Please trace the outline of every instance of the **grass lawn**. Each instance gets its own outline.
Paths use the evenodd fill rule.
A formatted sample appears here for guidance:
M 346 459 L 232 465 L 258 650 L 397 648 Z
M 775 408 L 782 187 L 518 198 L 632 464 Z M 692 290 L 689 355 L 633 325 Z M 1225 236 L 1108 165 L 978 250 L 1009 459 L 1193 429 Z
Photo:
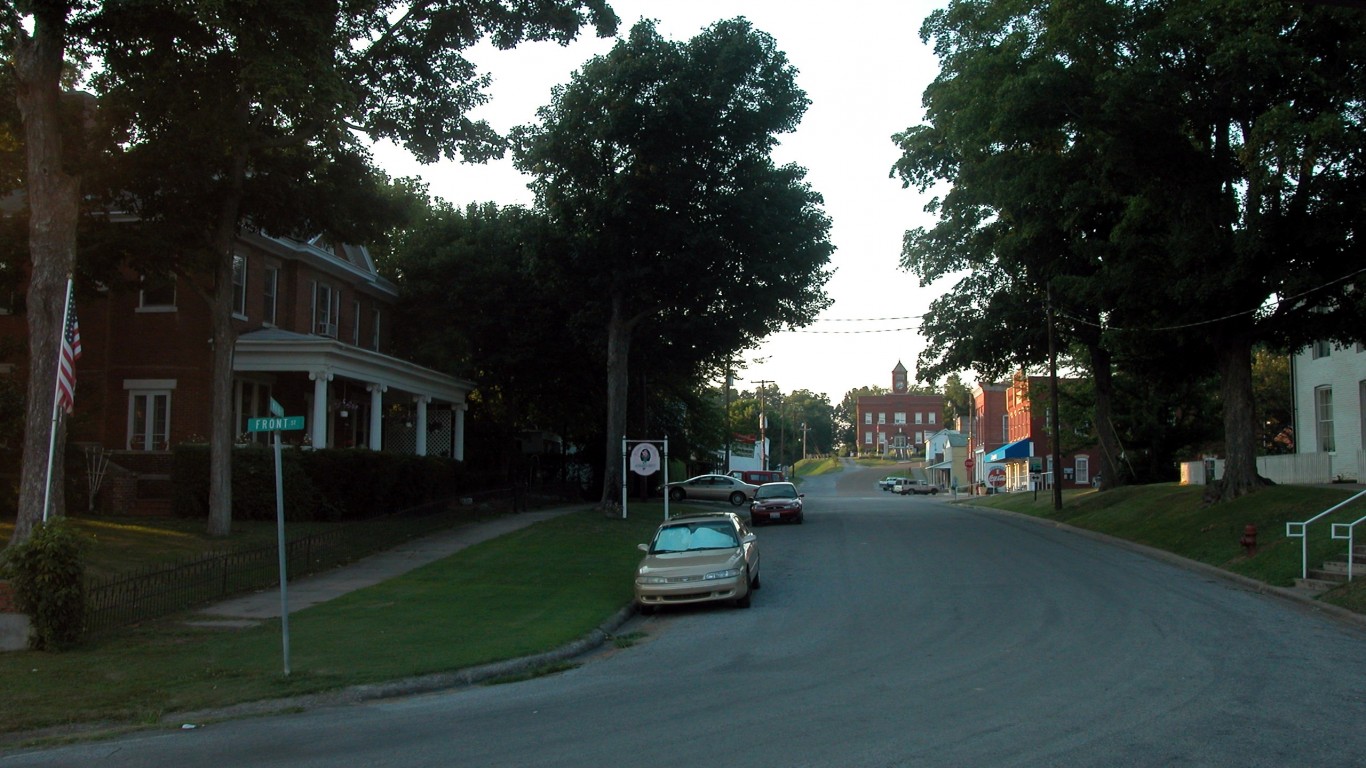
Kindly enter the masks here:
M 280 625 L 272 621 L 251 629 L 228 631 L 188 627 L 175 617 L 109 635 L 65 653 L 12 652 L 0 654 L 0 679 L 5 681 L 0 703 L 0 732 L 12 734 L 69 723 L 153 724 L 168 713 L 220 707 L 236 703 L 302 694 L 445 671 L 547 651 L 582 637 L 630 601 L 637 543 L 647 541 L 662 517 L 662 504 L 633 503 L 630 520 L 609 519 L 590 509 L 566 515 L 473 547 L 407 575 L 291 615 L 291 676 L 284 677 Z
M 1203 487 L 1160 484 L 1120 488 L 1105 493 L 1089 490 L 1064 493 L 1063 509 L 1053 510 L 1051 493 L 1015 493 L 973 498 L 970 503 L 1044 517 L 1160 549 L 1253 578 L 1274 586 L 1289 587 L 1301 575 L 1303 558 L 1300 538 L 1286 538 L 1286 523 L 1303 521 L 1353 496 L 1353 491 L 1325 486 L 1275 486 L 1228 503 L 1205 506 L 1202 501 Z M 1324 561 L 1346 553 L 1346 541 L 1331 539 L 1331 523 L 1350 522 L 1366 515 L 1366 500 L 1359 500 L 1308 527 L 1308 567 L 1319 568 Z M 1366 605 L 1366 567 L 1361 581 L 1334 590 L 1322 597 L 1322 601 L 1362 610 Z M 1257 526 L 1258 546 L 1255 556 L 1248 556 L 1239 542 L 1248 523 Z

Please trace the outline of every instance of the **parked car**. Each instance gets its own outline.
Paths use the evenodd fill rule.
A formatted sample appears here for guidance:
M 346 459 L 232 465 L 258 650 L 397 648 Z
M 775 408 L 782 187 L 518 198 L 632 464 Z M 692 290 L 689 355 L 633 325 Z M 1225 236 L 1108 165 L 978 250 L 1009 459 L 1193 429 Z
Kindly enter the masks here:
M 668 497 L 674 501 L 680 501 L 685 499 L 727 501 L 736 506 L 740 506 L 752 497 L 758 486 L 726 475 L 714 474 L 705 474 L 682 481 L 669 483 L 667 487 Z
M 882 491 L 890 491 L 898 482 L 909 481 L 909 478 L 894 475 L 883 478 L 877 482 Z
M 774 482 L 758 486 L 750 506 L 750 526 L 755 527 L 773 522 L 793 522 L 800 524 L 804 522 L 804 494 L 799 493 L 792 482 Z
M 760 588 L 760 557 L 756 536 L 734 512 L 721 512 L 671 518 L 660 525 L 650 543 L 637 545 L 645 554 L 637 567 L 634 592 L 637 609 L 646 614 L 661 605 L 685 604 L 712 601 L 730 601 L 739 607 L 749 607 L 752 592 Z
M 937 494 L 939 490 L 938 486 L 930 484 L 925 480 L 905 479 L 893 487 L 893 492 L 903 495 L 914 494 L 918 495 L 925 494 L 932 495 Z
M 786 480 L 784 473 L 780 471 L 764 470 L 736 470 L 730 472 L 729 476 L 733 477 L 754 485 L 760 485 L 771 482 L 782 482 Z

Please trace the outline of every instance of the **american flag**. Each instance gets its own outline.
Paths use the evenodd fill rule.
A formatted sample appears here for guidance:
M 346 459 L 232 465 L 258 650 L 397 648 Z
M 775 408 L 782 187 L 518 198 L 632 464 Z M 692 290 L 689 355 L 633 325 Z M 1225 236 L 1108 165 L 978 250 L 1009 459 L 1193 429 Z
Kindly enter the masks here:
M 59 362 L 57 396 L 57 403 L 66 413 L 71 414 L 74 404 L 75 378 L 75 362 L 81 357 L 82 351 L 79 328 L 73 298 L 73 288 L 69 282 L 67 298 L 67 311 L 62 335 Z

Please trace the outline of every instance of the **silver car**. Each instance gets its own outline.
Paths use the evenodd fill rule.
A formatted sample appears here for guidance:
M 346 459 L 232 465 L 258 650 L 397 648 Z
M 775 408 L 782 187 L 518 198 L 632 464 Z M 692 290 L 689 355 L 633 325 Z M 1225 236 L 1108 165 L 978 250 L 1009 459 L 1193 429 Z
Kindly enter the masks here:
M 719 474 L 705 474 L 687 480 L 669 483 L 667 487 L 668 497 L 674 501 L 680 501 L 685 499 L 723 501 L 728 501 L 737 507 L 752 499 L 758 486 L 744 482 L 736 478 Z

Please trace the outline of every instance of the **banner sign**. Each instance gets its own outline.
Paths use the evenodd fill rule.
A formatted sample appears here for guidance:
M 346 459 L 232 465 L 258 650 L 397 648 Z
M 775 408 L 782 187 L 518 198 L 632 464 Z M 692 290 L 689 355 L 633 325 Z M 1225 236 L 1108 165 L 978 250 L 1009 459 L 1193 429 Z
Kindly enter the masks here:
M 650 443 L 640 443 L 633 449 L 630 459 L 630 468 L 632 472 L 644 476 L 652 475 L 661 469 L 660 455 L 657 447 Z

